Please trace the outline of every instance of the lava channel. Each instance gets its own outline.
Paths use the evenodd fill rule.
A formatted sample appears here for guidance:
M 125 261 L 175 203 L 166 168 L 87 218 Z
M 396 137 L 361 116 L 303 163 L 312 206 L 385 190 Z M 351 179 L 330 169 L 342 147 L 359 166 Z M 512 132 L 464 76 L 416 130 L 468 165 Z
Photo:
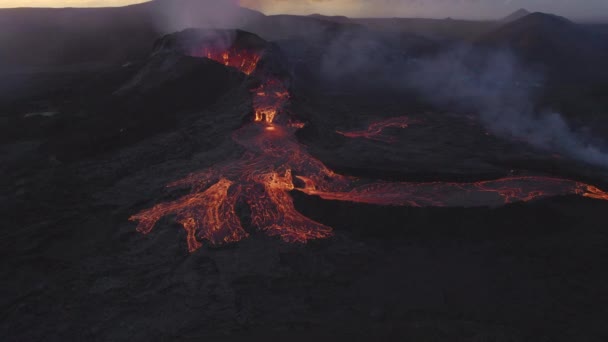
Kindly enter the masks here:
M 271 236 L 276 236 L 287 242 L 303 242 L 330 237 L 333 229 L 302 215 L 296 210 L 290 192 L 299 191 L 325 199 L 391 206 L 493 206 L 554 196 L 571 194 L 608 201 L 608 193 L 590 185 L 563 179 L 539 177 L 514 177 L 474 183 L 453 183 L 373 182 L 337 174 L 309 154 L 305 147 L 296 140 L 295 133 L 302 125 L 282 124 L 290 120 L 275 120 L 289 99 L 288 87 L 276 78 L 268 77 L 252 92 L 255 116 L 253 121 L 234 132 L 233 139 L 247 150 L 241 158 L 224 162 L 171 183 L 168 188 L 189 188 L 191 193 L 174 201 L 161 203 L 132 216 L 130 220 L 138 222 L 137 230 L 144 234 L 150 233 L 161 218 L 173 215 L 186 231 L 188 250 L 194 253 L 205 241 L 213 245 L 237 242 L 249 236 L 249 230 L 245 229 L 237 207 L 242 204 L 249 207 L 250 216 L 246 225 Z M 231 50 L 218 52 L 202 49 L 202 55 L 238 69 L 250 75 L 260 59 L 259 55 Z M 371 125 L 366 131 L 341 133 L 346 136 L 366 138 L 387 141 L 381 132 L 388 127 L 406 128 L 411 122 L 405 118 L 396 118 Z
M 377 122 L 371 123 L 366 130 L 354 131 L 347 132 L 341 131 L 335 131 L 339 134 L 349 138 L 361 138 L 389 143 L 392 143 L 396 141 L 395 137 L 388 136 L 384 131 L 388 128 L 400 128 L 402 129 L 407 128 L 411 125 L 418 122 L 405 116 L 397 117 L 391 118 Z

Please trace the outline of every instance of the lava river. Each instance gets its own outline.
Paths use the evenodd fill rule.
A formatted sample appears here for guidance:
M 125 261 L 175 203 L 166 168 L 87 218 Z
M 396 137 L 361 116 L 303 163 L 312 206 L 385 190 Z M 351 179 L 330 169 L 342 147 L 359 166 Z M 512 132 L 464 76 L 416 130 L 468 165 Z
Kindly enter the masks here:
M 260 87 L 252 90 L 255 115 L 252 121 L 233 133 L 233 139 L 247 150 L 243 156 L 195 173 L 167 185 L 174 188 L 189 188 L 190 193 L 174 201 L 158 204 L 131 217 L 138 225 L 137 230 L 145 234 L 150 233 L 159 220 L 166 216 L 174 216 L 186 231 L 188 250 L 193 253 L 206 241 L 211 244 L 222 244 L 238 241 L 250 235 L 243 225 L 250 226 L 271 236 L 277 236 L 287 242 L 303 242 L 332 236 L 331 228 L 306 217 L 296 210 L 290 194 L 293 190 L 331 200 L 395 206 L 453 206 L 457 207 L 494 206 L 521 201 L 529 201 L 545 197 L 572 194 L 608 201 L 607 193 L 591 185 L 564 179 L 540 177 L 516 177 L 472 183 L 455 183 L 373 182 L 337 174 L 309 154 L 306 148 L 297 141 L 295 133 L 302 125 L 287 118 L 276 120 L 289 100 L 288 88 L 276 77 L 265 77 Z M 248 74 L 253 72 L 260 59 L 259 55 L 249 52 L 228 51 L 216 52 L 203 49 L 198 56 L 212 59 Z M 352 138 L 365 138 L 390 142 L 381 132 L 388 127 L 406 128 L 411 122 L 404 118 L 395 118 L 372 125 L 366 131 L 340 132 L 344 136 Z M 243 215 L 238 208 L 245 205 L 249 208 L 249 215 Z

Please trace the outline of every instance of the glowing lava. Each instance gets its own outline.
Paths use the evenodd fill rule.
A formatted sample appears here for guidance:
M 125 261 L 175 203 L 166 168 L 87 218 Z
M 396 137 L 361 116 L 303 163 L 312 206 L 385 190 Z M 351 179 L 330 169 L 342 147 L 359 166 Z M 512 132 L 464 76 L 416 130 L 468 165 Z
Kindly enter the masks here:
M 300 190 L 310 195 L 316 195 L 327 200 L 334 200 L 391 206 L 438 207 L 463 207 L 496 206 L 517 202 L 527 202 L 548 197 L 573 194 L 596 199 L 608 200 L 608 193 L 590 185 L 565 179 L 529 176 L 527 177 L 509 177 L 495 180 L 467 183 L 447 183 L 443 182 L 417 183 L 406 182 L 376 183 L 355 187 L 347 192 L 326 191 L 306 188 Z
M 272 123 L 277 114 L 289 100 L 289 92 L 282 81 L 274 77 L 269 76 L 264 78 L 260 86 L 252 90 L 253 98 L 253 105 L 255 113 L 254 121 L 259 122 Z M 261 58 L 261 53 L 249 50 L 238 50 L 233 47 L 225 51 L 208 47 L 197 50 L 195 50 L 190 54 L 195 57 L 205 57 L 230 67 L 235 68 L 244 73 L 250 75 L 254 72 Z
M 169 184 L 170 187 L 187 187 L 192 189 L 192 193 L 173 202 L 163 203 L 135 215 L 130 219 L 139 221 L 138 231 L 147 234 L 161 217 L 175 214 L 188 233 L 188 247 L 191 252 L 201 247 L 200 241 L 206 240 L 213 244 L 235 242 L 247 236 L 236 214 L 236 205 L 240 201 L 249 207 L 251 219 L 251 226 L 271 236 L 278 236 L 287 242 L 305 242 L 311 239 L 325 238 L 331 235 L 331 229 L 304 216 L 296 210 L 289 192 L 295 189 L 293 172 L 313 173 L 313 181 L 325 184 L 327 179 L 335 178 L 336 185 L 343 178 L 330 171 L 319 161 L 310 157 L 293 137 L 293 129 L 279 125 L 269 126 L 254 124 L 249 124 L 237 131 L 232 138 L 248 150 L 241 159 L 224 163 Z
M 307 218 L 296 210 L 289 192 L 294 190 L 326 199 L 382 205 L 405 206 L 474 206 L 497 205 L 559 195 L 573 194 L 608 201 L 608 194 L 593 186 L 568 180 L 538 177 L 517 177 L 474 183 L 408 183 L 370 182 L 336 174 L 315 158 L 295 139 L 295 132 L 303 126 L 298 123 L 281 124 L 290 120 L 275 120 L 289 99 L 287 88 L 278 78 L 266 77 L 260 86 L 252 91 L 255 114 L 254 122 L 246 125 L 234 132 L 233 139 L 245 148 L 246 152 L 240 159 L 230 160 L 172 183 L 168 187 L 188 187 L 191 193 L 171 202 L 161 203 L 129 218 L 138 222 L 137 231 L 148 234 L 162 217 L 173 215 L 186 231 L 189 252 L 193 252 L 202 246 L 202 240 L 214 244 L 233 243 L 250 235 L 243 225 L 239 208 L 245 206 L 249 208 L 250 217 L 244 225 L 290 242 L 303 242 L 332 236 L 331 228 Z M 248 52 L 210 52 L 203 49 L 203 55 L 250 74 L 260 60 L 259 55 Z M 366 131 L 340 133 L 346 136 L 387 141 L 382 131 L 388 127 L 406 128 L 411 122 L 406 118 L 395 118 L 371 125 Z
M 253 105 L 255 113 L 254 122 L 264 122 L 269 124 L 273 123 L 274 120 L 279 111 L 285 106 L 289 99 L 289 93 L 283 83 L 279 79 L 273 78 L 267 78 L 258 88 L 252 89 L 253 97 Z
M 207 58 L 223 64 L 226 66 L 235 68 L 244 73 L 250 75 L 255 71 L 261 57 L 259 53 L 247 50 L 238 50 L 234 48 L 231 48 L 227 50 L 216 49 L 208 47 L 205 47 L 201 49 L 195 50 L 190 54 L 194 57 L 205 57 Z
M 390 143 L 395 141 L 394 137 L 387 136 L 384 131 L 388 128 L 407 128 L 412 124 L 417 122 L 412 120 L 407 117 L 394 117 L 378 122 L 370 124 L 366 130 L 346 132 L 336 131 L 337 133 L 349 138 L 362 138 Z

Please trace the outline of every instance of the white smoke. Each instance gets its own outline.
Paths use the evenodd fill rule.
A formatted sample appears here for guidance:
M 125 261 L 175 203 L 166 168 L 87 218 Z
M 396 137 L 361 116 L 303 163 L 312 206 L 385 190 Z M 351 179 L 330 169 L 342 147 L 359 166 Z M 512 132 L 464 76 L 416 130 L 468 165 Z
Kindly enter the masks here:
M 161 31 L 168 33 L 182 30 L 188 28 L 207 28 L 232 29 L 242 27 L 251 17 L 252 13 L 239 7 L 237 1 L 223 0 L 157 0 L 153 2 L 153 12 L 156 23 Z
M 555 152 L 592 164 L 608 167 L 608 153 L 593 143 L 583 129 L 573 129 L 561 115 L 555 111 L 539 108 L 535 105 L 535 94 L 542 89 L 542 78 L 536 74 L 525 69 L 509 51 L 495 51 L 474 56 L 471 50 L 463 49 L 456 52 L 447 53 L 432 59 L 419 61 L 415 68 L 410 68 L 407 77 L 408 86 L 417 90 L 427 98 L 438 103 L 458 106 L 462 109 L 478 112 L 481 121 L 488 129 L 497 135 L 517 140 L 522 140 L 536 147 Z
M 533 146 L 592 164 L 608 167 L 608 153 L 602 148 L 605 144 L 592 139 L 584 128 L 575 129 L 557 112 L 544 108 L 539 108 L 537 98 L 544 86 L 541 74 L 525 68 L 513 54 L 505 50 L 483 51 L 467 46 L 456 47 L 430 57 L 426 55 L 416 59 L 401 42 L 397 49 L 370 36 L 347 33 L 336 38 L 329 44 L 321 62 L 321 74 L 328 81 L 344 81 L 348 85 L 353 85 L 352 80 L 364 82 L 368 87 L 405 91 L 414 91 L 427 101 L 448 108 L 477 113 L 484 126 L 494 134 L 510 139 L 527 142 Z M 412 50 L 419 49 L 420 42 L 413 40 Z M 362 78 L 357 75 L 369 75 Z

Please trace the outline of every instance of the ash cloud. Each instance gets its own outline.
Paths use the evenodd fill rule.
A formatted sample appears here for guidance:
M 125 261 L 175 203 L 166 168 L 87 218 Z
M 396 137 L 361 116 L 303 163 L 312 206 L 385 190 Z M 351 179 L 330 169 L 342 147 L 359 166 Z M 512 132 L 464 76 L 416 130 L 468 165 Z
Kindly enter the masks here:
M 332 42 L 321 62 L 321 72 L 328 82 L 348 83 L 357 78 L 367 86 L 416 94 L 425 101 L 446 109 L 477 114 L 481 123 L 493 134 L 512 140 L 523 141 L 537 148 L 603 167 L 608 167 L 608 154 L 604 148 L 605 143 L 590 136 L 585 128 L 573 128 L 561 114 L 538 105 L 538 99 L 544 87 L 542 74 L 526 68 L 509 50 L 488 51 L 468 46 L 452 47 L 440 52 L 414 58 L 406 43 L 404 49 L 397 50 L 371 37 L 357 36 L 340 36 Z M 419 42 L 412 42 L 413 50 L 420 49 Z

